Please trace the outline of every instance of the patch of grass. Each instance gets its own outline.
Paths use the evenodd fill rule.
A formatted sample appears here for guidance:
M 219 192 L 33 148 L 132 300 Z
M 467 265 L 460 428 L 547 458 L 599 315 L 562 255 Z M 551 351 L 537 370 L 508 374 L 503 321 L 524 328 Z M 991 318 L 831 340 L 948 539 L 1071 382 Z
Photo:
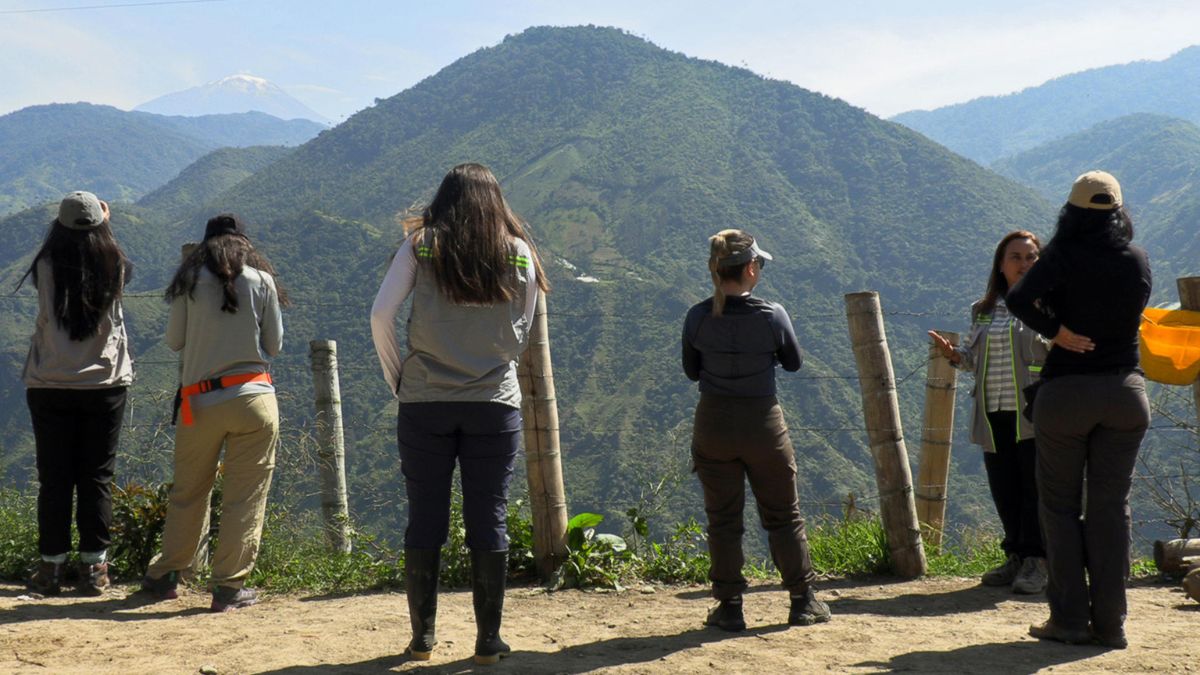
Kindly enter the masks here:
M 877 519 L 859 518 L 845 520 L 827 519 L 817 519 L 809 529 L 808 538 L 814 568 L 821 574 L 843 576 L 885 574 L 890 571 L 891 561 L 883 528 Z

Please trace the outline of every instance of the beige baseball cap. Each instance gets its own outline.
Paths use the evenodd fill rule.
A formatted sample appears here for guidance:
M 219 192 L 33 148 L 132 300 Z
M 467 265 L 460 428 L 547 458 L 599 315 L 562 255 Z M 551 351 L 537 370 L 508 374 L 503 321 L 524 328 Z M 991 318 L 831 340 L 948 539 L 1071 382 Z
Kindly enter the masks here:
M 1106 172 L 1097 170 L 1085 173 L 1078 177 L 1073 184 L 1067 200 L 1069 204 L 1080 208 L 1098 210 L 1111 210 L 1119 207 L 1123 204 L 1120 185 L 1115 177 Z

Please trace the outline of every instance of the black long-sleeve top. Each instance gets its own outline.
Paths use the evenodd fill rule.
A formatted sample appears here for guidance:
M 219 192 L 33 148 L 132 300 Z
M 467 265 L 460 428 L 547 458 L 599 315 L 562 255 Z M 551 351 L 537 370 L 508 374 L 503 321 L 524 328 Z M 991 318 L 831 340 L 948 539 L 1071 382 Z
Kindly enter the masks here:
M 1090 338 L 1096 346 L 1092 352 L 1078 353 L 1056 347 L 1051 349 L 1042 371 L 1042 378 L 1076 374 L 1095 374 L 1136 368 L 1139 363 L 1139 330 L 1141 313 L 1148 301 L 1152 284 L 1150 265 L 1145 250 L 1133 245 L 1113 246 L 1098 242 L 1074 241 L 1062 247 L 1051 243 L 1033 266 L 1006 296 L 1006 303 L 1011 313 L 1044 336 L 1052 339 L 1063 325 L 1076 333 Z
M 684 371 L 688 378 L 699 383 L 700 392 L 733 397 L 762 397 L 776 395 L 774 367 L 777 363 L 791 373 L 800 369 L 803 357 L 788 314 L 781 305 L 750 296 L 727 297 L 721 318 L 712 316 L 712 298 L 708 299 L 693 306 L 686 315 L 682 339 L 682 361 Z

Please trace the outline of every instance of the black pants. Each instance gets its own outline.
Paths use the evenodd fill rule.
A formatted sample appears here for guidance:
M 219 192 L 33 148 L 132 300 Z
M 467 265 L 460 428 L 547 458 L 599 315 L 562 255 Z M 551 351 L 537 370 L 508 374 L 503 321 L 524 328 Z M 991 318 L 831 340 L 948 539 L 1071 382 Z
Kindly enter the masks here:
M 1033 439 L 1016 441 L 1016 412 L 1012 411 L 987 412 L 995 446 L 995 452 L 984 452 L 984 463 L 993 500 L 1004 531 L 1004 538 L 1001 545 L 1006 554 L 1022 557 L 1045 557 L 1039 518 L 1036 473 L 1036 445 Z
M 460 466 L 463 495 L 463 514 L 467 545 L 471 550 L 496 551 L 509 549 L 506 526 L 508 490 L 519 445 L 522 422 L 520 410 L 500 403 L 482 402 L 424 402 L 399 404 L 397 438 L 408 499 L 408 522 L 405 533 L 405 548 L 437 549 L 446 543 L 449 530 L 451 482 L 456 462 Z
M 748 479 L 756 501 L 761 524 L 768 534 L 768 544 L 775 565 L 781 574 L 783 586 L 793 595 L 803 594 L 815 577 L 811 562 L 804 521 L 799 509 L 794 452 L 781 409 L 774 397 L 750 398 L 724 397 L 702 394 L 695 413 L 692 453 L 695 471 L 702 485 L 708 524 L 708 545 L 711 559 L 709 574 L 714 599 L 723 600 L 739 596 L 748 586 L 742 570 L 745 561 L 742 547 L 745 484 Z
M 126 403 L 126 387 L 86 390 L 28 388 L 27 397 L 36 444 L 36 462 L 39 485 L 38 502 L 39 552 L 46 557 L 67 553 L 72 546 L 70 529 L 73 497 L 78 499 L 75 515 L 80 551 L 95 552 L 106 550 L 111 543 L 110 528 L 112 518 L 111 486 L 122 419 Z
M 1123 374 L 1062 376 L 1045 381 L 1035 403 L 1041 521 L 1047 542 L 1048 584 L 1046 593 L 1052 622 L 1069 629 L 1085 629 L 1089 621 L 1097 632 L 1110 635 L 1122 629 L 1127 614 L 1125 583 L 1130 571 L 1131 521 L 1129 498 L 1138 451 L 1151 419 L 1142 374 L 1132 372 Z

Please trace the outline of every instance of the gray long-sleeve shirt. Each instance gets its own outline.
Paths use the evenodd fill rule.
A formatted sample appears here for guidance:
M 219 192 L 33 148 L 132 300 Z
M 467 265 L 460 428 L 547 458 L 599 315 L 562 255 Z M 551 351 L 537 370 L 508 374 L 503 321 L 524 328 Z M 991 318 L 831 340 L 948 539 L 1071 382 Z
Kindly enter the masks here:
M 165 341 L 172 350 L 182 353 L 181 384 L 185 387 L 200 381 L 236 374 L 268 372 L 269 358 L 278 354 L 282 347 L 283 327 L 276 286 L 271 274 L 246 266 L 234 282 L 239 302 L 239 310 L 233 314 L 222 311 L 223 292 L 220 280 L 206 268 L 201 268 L 193 294 L 176 297 L 171 305 Z M 274 392 L 273 385 L 266 383 L 249 383 L 193 396 L 191 405 L 202 406 L 220 403 L 242 395 Z
M 774 368 L 777 363 L 790 372 L 798 371 L 802 364 L 802 354 L 789 317 L 781 305 L 747 295 L 726 298 L 723 316 L 712 317 L 712 298 L 694 305 L 687 314 L 683 330 L 682 345 L 683 368 L 688 378 L 699 383 L 700 392 L 733 397 L 762 397 L 775 395 L 776 389 Z

